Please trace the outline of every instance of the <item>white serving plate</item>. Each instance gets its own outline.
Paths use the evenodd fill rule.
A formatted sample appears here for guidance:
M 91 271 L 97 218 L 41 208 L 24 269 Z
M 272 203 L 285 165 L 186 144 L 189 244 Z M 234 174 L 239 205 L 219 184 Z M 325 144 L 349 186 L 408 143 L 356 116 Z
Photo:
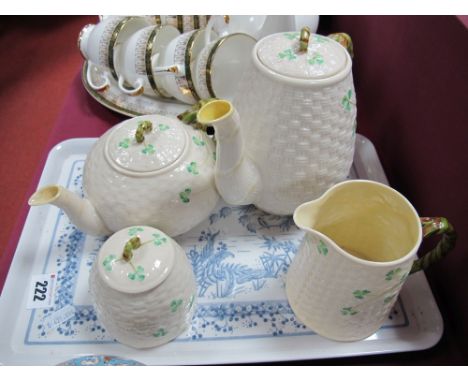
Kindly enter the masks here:
M 136 350 L 114 342 L 97 320 L 88 293 L 88 272 L 103 239 L 84 235 L 74 227 L 63 213 L 52 205 L 30 209 L 0 300 L 0 363 L 7 365 L 53 365 L 86 355 L 110 355 L 147 364 L 213 364 L 267 362 L 353 356 L 419 350 L 434 346 L 442 335 L 443 321 L 423 272 L 416 273 L 408 279 L 396 304 L 384 325 L 378 332 L 363 341 L 346 343 L 334 342 L 321 337 L 302 325 L 293 314 L 287 302 L 284 288 L 285 274 L 302 236 L 289 217 L 279 217 L 266 214 L 251 206 L 235 207 L 220 203 L 209 218 L 191 231 L 176 238 L 184 248 L 193 265 L 198 285 L 198 304 L 191 328 L 169 344 L 147 350 Z M 51 150 L 39 184 L 58 183 L 81 193 L 81 174 L 85 158 L 95 139 L 66 140 Z M 388 183 L 372 143 L 357 133 L 355 158 L 350 178 L 366 178 Z M 27 309 L 27 301 L 30 297 L 30 281 L 34 275 L 55 273 L 57 286 L 53 306 L 47 309 Z
M 170 99 L 166 100 L 149 96 L 144 94 L 137 96 L 128 95 L 122 92 L 118 87 L 117 83 L 110 74 L 108 75 L 110 86 L 102 92 L 94 90 L 88 83 L 86 74 L 88 63 L 89 62 L 85 61 L 82 70 L 82 83 L 87 92 L 99 103 L 109 109 L 126 116 L 132 117 L 149 114 L 157 114 L 171 116 L 175 116 L 189 109 L 192 105 L 184 104 L 174 99 Z M 99 77 L 99 69 L 95 68 L 97 70 L 91 71 L 91 75 L 95 83 L 99 83 L 103 81 Z

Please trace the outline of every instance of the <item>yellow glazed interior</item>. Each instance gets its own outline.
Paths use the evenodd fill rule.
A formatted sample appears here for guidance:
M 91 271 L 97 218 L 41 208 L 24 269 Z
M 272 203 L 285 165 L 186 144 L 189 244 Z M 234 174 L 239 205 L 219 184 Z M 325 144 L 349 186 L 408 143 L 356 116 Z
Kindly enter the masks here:
M 406 200 L 394 190 L 380 184 L 368 182 L 345 182 L 317 201 L 298 209 L 295 219 L 298 224 L 320 232 L 329 238 L 344 250 L 350 254 L 365 260 L 377 262 L 385 262 L 397 260 L 405 256 L 414 249 L 420 238 L 420 221 L 414 210 Z

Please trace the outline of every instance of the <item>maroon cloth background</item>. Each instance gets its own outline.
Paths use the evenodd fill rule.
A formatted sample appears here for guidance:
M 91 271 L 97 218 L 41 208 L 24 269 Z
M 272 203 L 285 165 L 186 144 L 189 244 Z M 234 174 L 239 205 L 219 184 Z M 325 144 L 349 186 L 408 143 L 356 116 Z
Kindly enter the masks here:
M 353 69 L 358 105 L 358 132 L 370 138 L 376 147 L 386 173 L 392 186 L 407 196 L 422 216 L 446 216 L 460 233 L 457 247 L 447 258 L 426 272 L 444 320 L 445 328 L 442 340 L 434 348 L 419 352 L 330 360 L 311 361 L 307 364 L 427 365 L 468 364 L 468 288 L 465 282 L 468 271 L 467 204 L 468 125 L 468 33 L 462 18 L 451 16 L 339 16 L 321 18 L 320 33 L 346 31 L 352 36 L 355 46 Z M 0 260 L 0 283 L 5 276 L 28 210 L 26 203 L 27 196 L 34 191 L 43 168 L 47 154 L 54 145 L 65 139 L 76 137 L 96 137 L 124 118 L 100 105 L 86 93 L 77 74 L 44 150 L 43 158 L 36 164 L 37 170 L 27 194 L 18 196 L 24 199 L 23 208 L 18 216 L 8 245 Z M 431 241 L 422 248 L 427 250 L 435 241 Z

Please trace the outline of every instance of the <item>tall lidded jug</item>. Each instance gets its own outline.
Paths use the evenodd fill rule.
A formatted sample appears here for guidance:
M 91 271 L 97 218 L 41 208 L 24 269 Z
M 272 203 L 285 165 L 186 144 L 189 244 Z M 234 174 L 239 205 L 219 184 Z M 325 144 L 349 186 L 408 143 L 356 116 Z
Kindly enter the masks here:
M 263 210 L 277 214 L 291 214 L 298 205 L 318 197 L 329 188 L 347 177 L 353 160 L 356 112 L 356 100 L 351 69 L 352 65 L 351 57 L 343 46 L 330 38 L 310 33 L 305 28 L 300 32 L 279 33 L 268 36 L 259 41 L 253 49 L 251 64 L 241 83 L 233 103 L 239 113 L 242 139 L 244 146 L 244 156 L 254 164 L 260 174 L 258 184 L 245 187 L 256 187 L 255 200 L 245 200 L 243 204 L 253 203 Z M 235 182 L 235 176 L 229 175 Z

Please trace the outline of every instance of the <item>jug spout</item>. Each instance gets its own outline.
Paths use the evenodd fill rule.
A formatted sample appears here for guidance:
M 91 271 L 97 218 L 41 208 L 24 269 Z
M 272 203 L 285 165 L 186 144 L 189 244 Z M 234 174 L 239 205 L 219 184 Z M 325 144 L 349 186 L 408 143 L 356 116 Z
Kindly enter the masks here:
M 213 100 L 202 107 L 199 111 L 197 115 L 198 122 L 207 125 L 213 125 L 215 129 L 217 145 L 216 150 L 215 180 L 219 193 L 227 203 L 238 205 L 244 205 L 254 203 L 256 198 L 260 191 L 261 187 L 260 175 L 256 166 L 251 159 L 246 156 L 244 150 L 244 144 L 241 132 L 239 115 L 230 101 L 223 100 Z
M 81 198 L 74 193 L 58 185 L 49 185 L 38 190 L 31 196 L 28 202 L 29 206 L 38 206 L 47 204 L 51 204 L 61 208 L 78 228 L 83 231 L 94 236 L 108 235 L 112 232 L 106 226 L 89 200 Z
M 304 203 L 296 208 L 293 215 L 293 219 L 296 225 L 303 230 L 311 232 L 314 231 L 313 227 L 314 227 L 319 213 L 322 202 L 322 198 L 318 199 Z

